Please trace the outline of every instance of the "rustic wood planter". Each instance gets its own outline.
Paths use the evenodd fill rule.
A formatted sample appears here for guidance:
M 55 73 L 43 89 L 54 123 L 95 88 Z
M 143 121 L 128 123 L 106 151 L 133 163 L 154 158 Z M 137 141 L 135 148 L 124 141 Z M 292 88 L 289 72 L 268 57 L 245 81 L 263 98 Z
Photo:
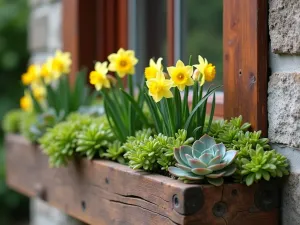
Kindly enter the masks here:
M 183 224 L 192 225 L 213 225 L 217 224 L 238 225 L 259 225 L 263 224 L 274 225 L 279 223 L 278 208 L 278 187 L 270 183 L 258 184 L 251 187 L 238 184 L 226 184 L 220 187 L 215 187 L 208 185 L 189 185 L 173 179 L 159 175 L 150 174 L 142 171 L 134 171 L 127 167 L 113 162 L 102 160 L 89 161 L 84 159 L 70 164 L 66 168 L 52 169 L 48 168 L 48 159 L 41 151 L 38 145 L 31 144 L 19 135 L 6 135 L 6 154 L 7 182 L 10 187 L 30 197 L 38 197 L 68 214 L 89 224 L 98 225 L 148 225 L 152 224 L 173 225 Z

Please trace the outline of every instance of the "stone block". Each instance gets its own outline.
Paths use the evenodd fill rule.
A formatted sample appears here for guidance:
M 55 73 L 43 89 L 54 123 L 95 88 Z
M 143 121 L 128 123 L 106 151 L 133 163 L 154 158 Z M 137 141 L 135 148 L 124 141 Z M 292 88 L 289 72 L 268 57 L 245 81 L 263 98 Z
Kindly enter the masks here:
M 29 29 L 29 40 L 28 38 L 29 44 L 29 49 L 33 51 L 42 50 L 48 49 L 47 48 L 47 43 L 48 39 L 47 39 L 49 34 L 48 31 L 48 17 L 47 15 L 43 15 L 43 16 L 37 18 L 33 16 L 33 17 L 30 18 Z
M 300 204 L 299 206 L 300 198 L 300 173 L 291 172 L 291 174 L 285 180 L 282 191 L 281 210 L 281 224 L 284 225 L 299 225 L 300 223 Z
M 29 4 L 32 8 L 41 6 L 42 5 L 49 3 L 57 2 L 61 2 L 63 0 L 29 0 Z
M 295 147 L 300 147 L 300 73 L 274 73 L 270 78 L 268 86 L 268 117 L 269 125 L 268 136 L 271 142 L 276 143 L 280 143 Z
M 283 184 L 281 200 L 281 225 L 300 225 L 300 207 L 299 203 L 300 199 L 300 163 L 299 165 L 300 157 L 300 149 L 277 144 L 272 144 L 272 147 L 278 152 L 286 156 L 289 161 L 290 165 L 290 175 L 283 178 L 282 180 Z
M 84 223 L 73 218 L 65 214 L 59 210 L 55 208 L 50 206 L 41 200 L 37 199 L 31 199 L 31 225 L 84 225 Z
M 54 51 L 58 49 L 62 49 L 62 18 L 63 20 L 62 13 L 62 3 L 59 1 L 56 2 L 52 4 L 51 5 L 49 11 L 50 13 L 48 14 L 49 22 L 48 26 L 49 34 L 50 34 L 48 37 L 48 50 L 50 51 Z
M 39 7 L 32 9 L 30 17 L 29 29 L 28 34 L 29 32 L 28 45 L 31 52 L 51 52 L 62 48 L 62 39 L 61 35 L 62 23 L 62 2 L 58 1 L 50 4 L 44 4 Z
M 269 28 L 271 43 L 272 52 L 282 54 L 280 53 L 286 54 L 284 53 L 291 54 L 300 54 L 300 0 L 269 0 Z

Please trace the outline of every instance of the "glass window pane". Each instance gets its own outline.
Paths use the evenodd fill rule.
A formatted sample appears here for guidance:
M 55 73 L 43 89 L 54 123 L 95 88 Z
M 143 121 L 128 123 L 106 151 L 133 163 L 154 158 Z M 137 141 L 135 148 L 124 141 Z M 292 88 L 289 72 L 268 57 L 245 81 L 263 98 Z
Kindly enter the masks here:
M 163 57 L 163 62 L 165 66 L 167 62 L 166 41 L 167 35 L 166 12 L 167 8 L 166 7 L 167 0 L 131 0 L 129 6 L 129 48 L 134 49 L 139 60 L 139 62 L 136 68 L 136 72 L 137 76 L 135 76 L 136 82 L 140 84 L 142 82 L 144 74 L 144 69 L 149 63 L 150 58 L 156 58 Z
M 223 0 L 212 0 L 208 1 L 198 0 L 184 0 L 185 4 L 185 16 L 186 26 L 186 35 L 184 38 L 186 48 L 184 52 L 185 56 L 184 57 L 185 62 L 188 62 L 189 55 L 193 56 L 192 62 L 197 64 L 197 57 L 199 54 L 203 57 L 207 58 L 209 62 L 210 62 L 216 65 L 217 75 L 214 84 L 222 84 L 223 74 L 223 56 L 222 45 L 223 37 L 222 32 Z

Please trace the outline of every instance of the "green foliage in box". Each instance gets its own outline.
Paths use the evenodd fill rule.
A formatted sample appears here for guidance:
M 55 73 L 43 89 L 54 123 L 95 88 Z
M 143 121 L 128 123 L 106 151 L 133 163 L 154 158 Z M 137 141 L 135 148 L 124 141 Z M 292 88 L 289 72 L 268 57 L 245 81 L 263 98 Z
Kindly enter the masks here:
M 125 152 L 126 152 L 124 148 L 121 147 L 121 142 L 117 140 L 110 144 L 109 143 L 108 149 L 104 152 L 100 152 L 100 156 L 101 158 L 105 158 L 110 159 L 110 160 L 119 162 L 121 164 L 127 164 L 127 160 L 125 160 L 124 156 L 123 156 Z
M 126 158 L 129 160 L 129 166 L 134 169 L 142 169 L 148 171 L 160 172 L 162 170 L 167 170 L 169 166 L 174 165 L 175 161 L 173 154 L 173 149 L 178 147 L 182 145 L 187 145 L 193 143 L 193 138 L 187 138 L 187 132 L 184 130 L 180 130 L 176 133 L 175 137 L 168 137 L 164 135 L 160 134 L 152 136 L 151 134 L 151 130 L 147 129 L 148 130 L 143 130 L 136 133 L 136 136 L 128 137 L 127 140 L 122 147 L 125 148 L 126 152 L 124 156 Z
M 209 135 L 213 136 L 218 143 L 222 143 L 229 149 L 239 150 L 235 162 L 237 169 L 234 178 L 236 182 L 245 183 L 250 185 L 263 179 L 268 180 L 272 177 L 281 177 L 288 174 L 288 163 L 286 157 L 273 150 L 269 144 L 269 139 L 261 137 L 261 131 L 250 132 L 249 129 L 251 125 L 248 123 L 242 123 L 242 116 L 233 118 L 229 121 L 213 121 L 209 134 Z
M 20 124 L 22 119 L 22 115 L 25 113 L 23 111 L 19 109 L 14 109 L 16 110 L 12 110 L 4 116 L 2 123 L 2 127 L 5 132 L 10 133 L 19 133 L 20 131 Z
M 256 149 L 252 149 L 251 145 L 246 145 L 241 149 L 235 162 L 238 168 L 237 172 L 234 176 L 237 182 L 245 182 L 249 186 L 258 181 L 262 179 L 269 181 L 271 177 L 281 177 L 289 174 L 288 167 L 288 163 L 286 157 L 280 154 L 274 151 L 276 150 L 264 151 L 262 146 L 258 145 L 257 144 Z
M 175 158 L 177 162 L 176 167 L 170 167 L 169 170 L 170 173 L 186 183 L 202 182 L 206 180 L 211 184 L 217 186 L 222 185 L 224 181 L 223 177 L 227 177 L 232 175 L 236 171 L 236 167 L 233 163 L 235 158 L 237 154 L 237 150 L 227 150 L 224 144 L 216 144 L 215 139 L 207 135 L 204 135 L 198 140 L 194 142 L 192 146 L 180 146 L 179 148 L 175 148 L 174 153 Z
M 113 136 L 111 131 L 107 124 L 106 118 L 102 116 L 97 118 L 86 115 L 71 114 L 65 122 L 59 123 L 52 128 L 49 129 L 43 137 L 39 139 L 39 141 L 43 150 L 49 157 L 49 162 L 52 167 L 58 167 L 65 165 L 77 155 L 84 155 L 91 159 L 98 153 L 105 150 L 113 139 Z

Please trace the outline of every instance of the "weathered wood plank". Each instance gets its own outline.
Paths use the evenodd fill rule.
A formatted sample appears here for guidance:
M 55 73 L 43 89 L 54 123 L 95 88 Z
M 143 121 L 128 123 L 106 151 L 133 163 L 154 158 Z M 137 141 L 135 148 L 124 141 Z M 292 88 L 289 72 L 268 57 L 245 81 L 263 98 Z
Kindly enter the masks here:
M 264 136 L 267 136 L 267 92 L 268 70 L 268 22 L 268 0 L 223 0 L 223 8 L 224 12 L 223 23 L 224 73 L 223 81 L 224 85 L 224 117 L 228 119 L 236 116 L 243 115 L 245 121 L 250 122 L 254 130 L 262 130 Z
M 105 225 L 148 225 L 153 224 L 176 225 L 180 224 L 197 225 L 231 224 L 236 225 L 243 223 L 243 225 L 262 224 L 278 224 L 277 205 L 268 205 L 271 211 L 261 211 L 258 207 L 265 206 L 262 202 L 256 203 L 257 196 L 263 198 L 259 191 L 262 186 L 257 185 L 250 188 L 240 184 L 231 184 L 220 187 L 213 187 L 209 185 L 188 185 L 168 177 L 148 173 L 141 171 L 134 171 L 127 167 L 113 162 L 102 160 L 97 161 L 81 160 L 71 163 L 66 168 L 52 169 L 48 168 L 48 160 L 39 147 L 31 144 L 21 137 L 16 135 L 7 135 L 6 140 L 6 152 L 7 182 L 10 187 L 22 193 L 31 197 L 35 196 L 40 198 L 70 215 L 90 224 Z M 269 189 L 268 199 L 272 201 L 277 189 Z

